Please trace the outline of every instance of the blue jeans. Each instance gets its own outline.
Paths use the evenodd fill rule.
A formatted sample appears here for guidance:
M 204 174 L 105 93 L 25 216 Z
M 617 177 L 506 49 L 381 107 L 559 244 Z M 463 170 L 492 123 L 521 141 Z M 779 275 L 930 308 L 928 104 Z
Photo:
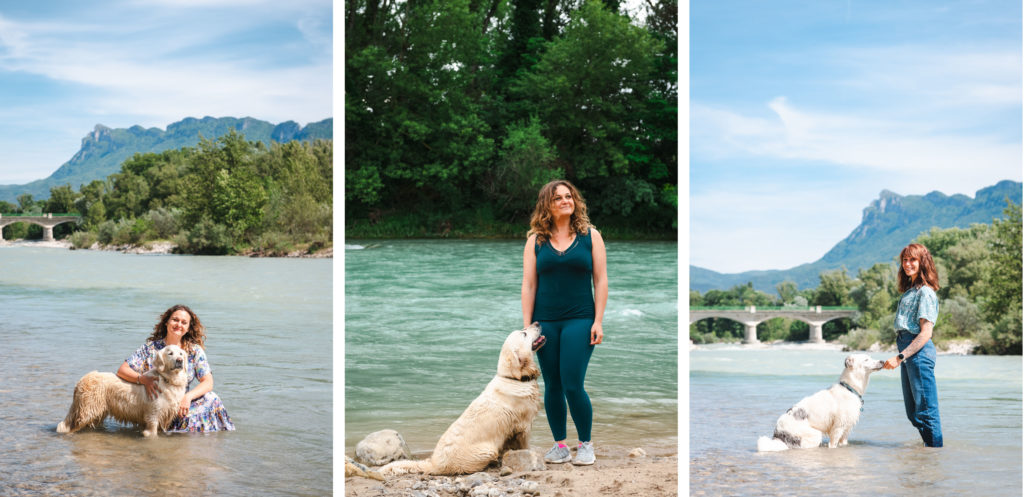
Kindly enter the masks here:
M 936 350 L 933 343 L 930 339 L 920 350 L 901 364 L 901 375 L 902 389 L 907 417 L 915 428 L 917 428 L 926 446 L 931 447 L 943 447 L 943 442 L 939 412 L 937 389 L 934 373 Z M 916 335 L 902 330 L 897 336 L 897 347 L 902 351 L 913 341 Z

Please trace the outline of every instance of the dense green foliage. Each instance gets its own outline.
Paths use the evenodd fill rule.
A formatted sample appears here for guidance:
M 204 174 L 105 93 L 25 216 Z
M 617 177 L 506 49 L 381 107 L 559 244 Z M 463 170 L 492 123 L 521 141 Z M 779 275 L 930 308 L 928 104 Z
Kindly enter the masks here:
M 0 185 L 0 200 L 14 201 L 18 195 L 28 194 L 41 199 L 45 198 L 52 188 L 64 185 L 81 186 L 98 179 L 102 180 L 119 171 L 122 163 L 136 154 L 159 153 L 164 151 L 196 146 L 203 137 L 214 139 L 234 131 L 245 135 L 248 140 L 261 142 L 268 147 L 273 142 L 286 143 L 293 140 L 308 141 L 319 139 L 333 139 L 333 119 L 329 118 L 303 127 L 292 121 L 287 121 L 276 125 L 255 118 L 209 117 L 198 119 L 190 117 L 168 125 L 165 129 L 136 127 L 112 129 L 99 124 L 83 138 L 80 150 L 50 176 L 24 185 Z
M 346 234 L 353 237 L 412 236 L 522 236 L 539 187 L 553 178 L 565 178 L 576 184 L 586 198 L 594 224 L 636 236 L 675 238 L 677 202 L 677 105 L 676 4 L 672 1 L 648 3 L 645 26 L 637 26 L 618 12 L 618 2 L 586 0 L 431 0 L 416 2 L 358 0 L 346 3 L 345 117 L 346 121 Z
M 0 200 L 0 212 L 60 212 L 81 214 L 84 220 L 80 226 L 66 224 L 55 227 L 54 235 L 59 238 L 69 235 L 75 247 L 87 247 L 96 242 L 106 245 L 142 245 L 159 239 L 176 242 L 179 252 L 198 254 L 227 254 L 245 252 L 279 255 L 296 250 L 313 250 L 330 245 L 333 231 L 332 186 L 332 141 L 273 143 L 268 147 L 259 141 L 252 142 L 232 131 L 215 141 L 203 140 L 195 147 L 133 156 L 123 163 L 119 172 L 102 181 L 94 180 L 76 192 L 68 185 L 51 188 L 49 200 L 36 202 L 28 194 L 20 196 L 18 207 Z M 41 227 L 18 223 L 4 229 L 4 239 L 41 237 Z
M 938 344 L 955 339 L 970 339 L 978 343 L 978 352 L 992 354 L 1022 354 L 1022 271 L 1021 205 L 1010 202 L 1004 211 L 1005 217 L 988 224 L 975 224 L 968 228 L 933 229 L 914 240 L 929 248 L 935 260 L 940 279 L 940 307 L 933 337 Z M 856 278 L 851 279 L 845 269 L 821 273 L 818 288 L 799 291 L 792 281 L 777 285 L 777 297 L 754 289 L 752 284 L 738 285 L 727 291 L 711 290 L 703 294 L 695 290 L 690 291 L 690 306 L 787 306 L 802 307 L 810 305 L 837 306 L 855 305 L 859 311 L 853 319 L 841 319 L 826 323 L 823 329 L 825 340 L 841 339 L 853 348 L 864 348 L 875 342 L 893 343 L 895 339 L 892 329 L 899 297 L 896 278 L 898 268 L 894 257 L 892 263 L 875 265 L 858 271 Z M 741 323 L 723 319 L 706 319 L 690 325 L 690 337 L 696 343 L 740 340 L 745 332 Z M 807 340 L 809 325 L 795 320 L 778 318 L 760 324 L 757 331 L 759 340 Z

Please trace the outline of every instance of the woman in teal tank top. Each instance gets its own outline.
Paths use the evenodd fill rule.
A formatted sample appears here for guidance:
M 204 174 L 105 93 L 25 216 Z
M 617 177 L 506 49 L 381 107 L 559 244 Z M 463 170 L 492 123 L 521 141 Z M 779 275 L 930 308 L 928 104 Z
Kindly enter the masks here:
M 593 465 L 595 458 L 591 435 L 593 413 L 590 400 L 584 388 L 585 373 L 594 347 L 603 341 L 603 316 L 608 294 L 605 246 L 600 233 L 590 225 L 585 202 L 575 187 L 567 181 L 555 180 L 542 187 L 530 222 L 531 226 L 524 252 L 523 280 L 521 295 L 524 327 L 539 322 L 547 343 L 537 352 L 544 382 L 544 397 L 545 411 L 555 443 L 545 456 L 546 461 L 552 463 L 572 462 L 578 465 Z M 567 406 L 576 428 L 579 442 L 574 460 L 566 444 Z

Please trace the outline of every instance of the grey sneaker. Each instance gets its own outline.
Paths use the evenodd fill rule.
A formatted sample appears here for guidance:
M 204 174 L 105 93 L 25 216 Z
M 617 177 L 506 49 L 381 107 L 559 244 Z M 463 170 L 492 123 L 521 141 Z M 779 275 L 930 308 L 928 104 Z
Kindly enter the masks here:
M 546 463 L 565 463 L 571 461 L 571 455 L 568 447 L 560 447 L 557 443 L 545 454 L 544 459 Z
M 572 460 L 572 464 L 577 465 L 592 465 L 595 461 L 595 455 L 592 443 L 588 441 L 579 444 L 576 453 L 576 457 Z

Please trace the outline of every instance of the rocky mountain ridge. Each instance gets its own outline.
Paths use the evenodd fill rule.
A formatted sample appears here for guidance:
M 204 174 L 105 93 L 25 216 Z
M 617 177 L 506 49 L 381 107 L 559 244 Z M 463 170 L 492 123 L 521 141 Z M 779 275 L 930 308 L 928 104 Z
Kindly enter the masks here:
M 845 267 L 853 278 L 859 269 L 866 269 L 877 263 L 891 262 L 902 247 L 918 236 L 934 227 L 945 229 L 954 227 L 966 228 L 975 223 L 991 223 L 993 219 L 1002 218 L 1007 198 L 1019 205 L 1022 200 L 1022 183 L 1005 179 L 995 185 L 978 190 L 973 198 L 962 194 L 947 195 L 937 191 L 922 195 L 900 195 L 885 189 L 863 211 L 861 223 L 845 238 L 839 242 L 817 261 L 784 270 L 749 271 L 741 273 L 725 274 L 690 265 L 690 289 L 704 292 L 711 289 L 725 290 L 739 284 L 753 283 L 756 289 L 774 294 L 776 284 L 786 280 L 795 282 L 800 289 L 818 286 L 820 273 Z
M 276 142 L 300 141 L 333 138 L 333 119 L 329 118 L 302 126 L 292 120 L 277 124 L 249 117 L 240 118 L 228 117 L 215 118 L 209 116 L 199 119 L 190 117 L 168 125 L 164 131 L 158 128 L 146 128 L 136 125 L 129 128 L 112 128 L 99 124 L 82 138 L 79 151 L 47 178 L 20 185 L 0 185 L 0 200 L 16 203 L 17 196 L 27 193 L 32 195 L 34 200 L 48 199 L 52 187 L 70 184 L 75 191 L 82 185 L 97 179 L 102 179 L 119 171 L 122 162 L 137 153 L 157 153 L 167 150 L 194 146 L 199 143 L 200 138 L 215 139 L 233 130 L 246 136 L 249 141 Z

